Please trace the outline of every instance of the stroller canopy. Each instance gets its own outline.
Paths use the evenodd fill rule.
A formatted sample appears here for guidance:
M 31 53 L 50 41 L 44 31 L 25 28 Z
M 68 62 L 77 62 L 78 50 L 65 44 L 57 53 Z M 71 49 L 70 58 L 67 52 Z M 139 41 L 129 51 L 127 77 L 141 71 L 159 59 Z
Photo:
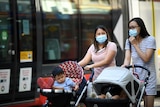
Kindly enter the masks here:
M 135 103 L 135 100 L 138 95 L 138 93 L 141 89 L 144 84 L 143 82 L 137 79 L 129 69 L 120 67 L 107 67 L 109 68 L 105 68 L 97 78 L 94 82 L 93 80 L 93 85 L 95 89 L 98 92 L 96 93 L 100 93 L 101 86 L 105 84 L 112 85 L 117 85 L 121 87 L 126 93 L 129 98 L 132 102 L 133 103 Z
M 84 73 L 82 67 L 79 65 L 78 64 L 76 61 L 66 61 L 58 65 L 63 69 L 64 73 L 65 71 L 66 76 L 72 78 L 72 80 L 78 84 L 80 84 L 82 81 Z

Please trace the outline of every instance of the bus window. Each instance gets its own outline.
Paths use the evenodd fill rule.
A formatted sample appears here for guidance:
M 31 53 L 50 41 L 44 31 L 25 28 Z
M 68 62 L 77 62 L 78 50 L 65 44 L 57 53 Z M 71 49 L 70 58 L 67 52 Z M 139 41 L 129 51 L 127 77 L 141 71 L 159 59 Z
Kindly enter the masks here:
M 58 0 L 42 0 L 42 10 L 43 16 L 42 20 L 43 24 L 43 49 L 43 57 L 44 63 L 49 62 L 71 59 L 76 59 L 77 57 L 77 47 L 78 49 L 77 42 L 77 34 L 78 36 L 76 29 L 77 31 L 77 15 L 76 17 L 77 11 L 76 6 L 74 2 L 69 0 L 68 1 Z
M 17 18 L 18 26 L 19 41 L 20 57 L 20 62 L 32 62 L 33 60 L 33 37 L 34 33 L 33 35 L 33 31 L 32 27 L 33 29 L 32 23 L 33 25 L 32 18 L 32 12 L 31 8 L 32 9 L 30 5 L 32 3 L 29 1 L 21 2 L 21 0 L 19 0 L 17 1 L 18 5 L 18 20 Z
M 12 44 L 11 24 L 10 18 L 11 20 L 10 16 L 9 12 L 10 13 L 9 9 L 10 10 L 8 1 L 6 0 L 5 2 L 1 1 L 0 4 L 0 14 L 1 12 L 0 17 L 0 64 L 2 64 L 11 63 L 12 59 L 12 55 L 11 53 L 13 42 Z

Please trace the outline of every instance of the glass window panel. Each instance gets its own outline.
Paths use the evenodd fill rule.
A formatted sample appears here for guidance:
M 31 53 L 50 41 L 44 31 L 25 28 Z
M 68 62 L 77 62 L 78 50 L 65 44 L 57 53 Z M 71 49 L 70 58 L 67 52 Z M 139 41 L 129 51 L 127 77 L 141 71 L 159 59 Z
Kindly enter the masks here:
M 19 28 L 18 32 L 19 34 L 20 43 L 19 48 L 20 46 L 20 51 L 31 51 L 33 50 L 32 45 L 33 47 L 32 37 L 33 39 L 32 24 L 32 18 L 31 5 L 30 1 L 26 0 L 19 0 L 17 1 L 18 7 L 18 20 L 17 20 Z
M 51 61 L 58 61 L 62 60 L 73 59 L 77 58 L 77 18 L 76 13 L 77 15 L 77 9 L 76 5 L 74 1 L 67 0 L 63 1 L 65 0 L 42 0 L 42 5 L 43 19 L 42 17 L 43 23 L 43 38 L 44 48 L 43 53 L 44 59 L 44 63 Z
M 33 28 L 32 23 L 33 25 L 32 18 L 32 11 L 31 4 L 30 0 L 17 0 L 18 16 L 17 21 L 18 27 L 19 43 L 20 60 L 20 62 L 32 62 L 33 60 Z
M 41 1 L 42 5 L 43 17 L 42 19 L 43 23 L 43 40 L 44 49 L 43 54 L 44 62 L 47 63 L 47 61 L 58 61 L 71 59 L 73 60 L 82 57 L 86 52 L 91 43 L 92 43 L 94 30 L 97 25 L 101 24 L 105 25 L 108 29 L 110 33 L 111 37 L 112 35 L 112 24 L 113 26 L 112 13 L 114 11 L 120 11 L 119 7 L 120 3 L 117 2 L 120 0 L 113 0 L 115 1 L 107 0 L 74 0 L 76 1 L 70 0 L 43 0 Z M 53 42 L 53 41 L 58 41 L 54 43 Z M 46 42 L 49 41 L 51 42 Z M 79 47 L 78 45 L 79 42 Z M 59 48 L 61 49 L 56 49 Z
M 12 37 L 11 22 L 11 18 L 9 13 L 10 13 L 9 1 L 7 0 L 1 0 L 0 3 L 0 14 L 1 12 L 0 17 L 0 64 L 11 63 L 12 59 L 12 52 L 11 54 L 12 48 Z
M 98 0 L 91 0 L 85 1 L 87 0 L 82 0 L 82 2 L 80 4 L 80 12 L 83 14 L 107 14 L 109 11 L 110 13 L 110 11 L 112 8 L 110 2 L 107 0 L 102 0 L 104 1 Z

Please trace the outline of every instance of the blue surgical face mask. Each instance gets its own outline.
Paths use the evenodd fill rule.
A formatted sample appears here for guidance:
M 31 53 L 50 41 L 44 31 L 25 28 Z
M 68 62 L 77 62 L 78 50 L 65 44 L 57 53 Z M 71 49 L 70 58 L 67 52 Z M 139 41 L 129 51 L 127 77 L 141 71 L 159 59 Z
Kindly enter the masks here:
M 101 44 L 105 42 L 107 39 L 107 35 L 103 34 L 105 35 L 100 35 L 96 37 L 96 41 Z
M 135 38 L 138 34 L 137 30 L 135 29 L 130 29 L 129 32 L 129 36 L 134 36 Z

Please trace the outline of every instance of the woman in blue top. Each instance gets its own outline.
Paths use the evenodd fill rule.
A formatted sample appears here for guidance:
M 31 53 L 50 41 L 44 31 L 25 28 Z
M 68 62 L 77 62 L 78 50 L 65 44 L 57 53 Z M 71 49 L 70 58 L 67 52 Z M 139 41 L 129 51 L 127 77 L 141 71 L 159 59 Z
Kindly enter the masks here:
M 150 72 L 151 70 L 151 74 L 149 78 L 148 83 L 145 89 L 144 102 L 144 106 L 147 107 L 154 107 L 154 98 L 157 93 L 156 88 L 156 73 L 154 59 L 154 53 L 156 49 L 156 42 L 153 36 L 150 36 L 150 35 L 146 29 L 145 25 L 142 19 L 137 17 L 130 20 L 128 24 L 129 29 L 128 34 L 129 32 L 129 37 L 126 41 L 125 48 L 125 57 L 124 62 L 122 66 L 126 66 L 132 64 L 130 63 L 143 66 L 149 70 Z M 139 68 L 135 70 L 139 76 L 140 81 L 141 80 L 144 80 L 147 74 L 147 72 L 143 71 L 143 70 Z

